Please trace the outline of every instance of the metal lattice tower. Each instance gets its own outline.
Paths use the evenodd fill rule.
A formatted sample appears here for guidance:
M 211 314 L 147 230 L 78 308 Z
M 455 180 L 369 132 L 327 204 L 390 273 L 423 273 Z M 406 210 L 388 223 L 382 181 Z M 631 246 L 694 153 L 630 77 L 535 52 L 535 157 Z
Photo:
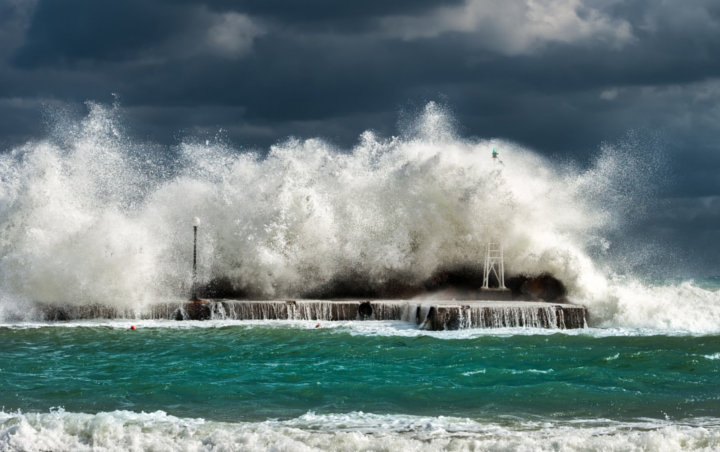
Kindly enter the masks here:
M 503 247 L 500 241 L 495 237 L 491 236 L 489 241 L 486 246 L 483 273 L 483 282 L 482 289 L 490 289 L 489 285 L 490 281 L 490 276 L 493 272 L 498 282 L 498 287 L 492 289 L 507 290 L 504 279 L 504 256 Z M 500 173 L 504 164 L 500 159 L 497 149 L 493 148 L 492 153 L 492 158 L 493 164 L 496 168 L 493 172 L 495 181 L 499 182 Z
M 489 282 L 490 274 L 494 272 L 499 284 L 499 289 L 506 289 L 504 279 L 504 257 L 503 248 L 501 244 L 497 242 L 489 242 L 486 247 L 484 265 L 483 282 L 482 289 L 489 289 Z

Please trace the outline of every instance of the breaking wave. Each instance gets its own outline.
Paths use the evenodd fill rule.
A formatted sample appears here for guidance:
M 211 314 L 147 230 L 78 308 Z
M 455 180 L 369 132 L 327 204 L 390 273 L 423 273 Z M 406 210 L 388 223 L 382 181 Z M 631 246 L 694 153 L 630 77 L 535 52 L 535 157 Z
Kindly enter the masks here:
M 294 297 L 321 294 L 383 293 L 389 287 L 401 295 L 425 288 L 437 275 L 462 269 L 479 274 L 485 243 L 499 239 L 504 245 L 507 274 L 551 273 L 566 283 L 569 300 L 587 305 L 593 325 L 709 331 L 720 331 L 720 292 L 689 283 L 650 286 L 629 275 L 615 275 L 605 263 L 608 257 L 630 261 L 612 240 L 630 215 L 638 215 L 651 199 L 653 152 L 646 152 L 643 159 L 630 157 L 625 144 L 603 146 L 588 168 L 569 162 L 554 162 L 519 145 L 498 139 L 467 139 L 457 136 L 445 109 L 431 101 L 404 134 L 389 138 L 365 131 L 351 150 L 339 150 L 323 139 L 288 139 L 264 153 L 241 151 L 221 142 L 187 141 L 172 149 L 131 141 L 123 132 L 118 107 L 88 103 L 89 114 L 78 121 L 62 120 L 46 140 L 33 141 L 0 155 L 0 315 L 18 315 L 34 303 L 67 304 L 96 303 L 138 308 L 157 301 L 185 298 L 191 282 L 192 217 L 199 217 L 199 280 L 223 285 L 234 294 L 255 298 Z M 499 149 L 501 163 L 491 158 L 492 149 Z
M 0 449 L 8 451 L 86 451 L 195 450 L 199 451 L 234 450 L 265 450 L 288 451 L 321 450 L 349 451 L 402 450 L 432 451 L 439 450 L 549 450 L 587 451 L 612 449 L 635 450 L 716 450 L 720 445 L 720 426 L 717 419 L 693 419 L 686 422 L 651 420 L 628 422 L 597 420 L 559 422 L 545 421 L 520 421 L 509 418 L 506 423 L 486 423 L 464 418 L 397 415 L 377 415 L 358 412 L 345 414 L 317 415 L 313 413 L 285 421 L 271 420 L 262 422 L 224 423 L 192 418 L 179 418 L 160 411 L 152 413 L 137 413 L 126 411 L 103 412 L 93 415 L 55 410 L 48 413 L 0 413 Z

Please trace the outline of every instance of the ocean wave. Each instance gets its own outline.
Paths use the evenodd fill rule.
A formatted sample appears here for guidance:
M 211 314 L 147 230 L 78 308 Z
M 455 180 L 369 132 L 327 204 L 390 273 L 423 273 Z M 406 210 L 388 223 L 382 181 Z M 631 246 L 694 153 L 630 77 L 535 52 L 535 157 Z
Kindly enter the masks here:
M 158 450 L 211 451 L 323 451 L 379 451 L 493 450 L 578 451 L 611 450 L 677 450 L 710 451 L 720 447 L 720 418 L 698 418 L 679 421 L 643 420 L 620 422 L 605 420 L 580 420 L 561 422 L 508 418 L 493 422 L 451 417 L 423 417 L 403 415 L 382 415 L 357 412 L 342 414 L 306 414 L 296 419 L 255 422 L 217 422 L 196 418 L 179 418 L 162 412 L 140 413 L 125 411 L 103 412 L 95 414 L 72 413 L 57 408 L 49 413 L 0 413 L 0 451 L 135 451 Z
M 552 273 L 567 285 L 569 300 L 588 306 L 592 326 L 671 330 L 704 333 L 720 331 L 720 292 L 690 282 L 653 286 L 631 276 L 613 276 L 611 263 L 629 269 L 640 256 L 609 239 L 620 234 L 627 218 L 637 216 L 651 201 L 656 154 L 636 143 L 605 144 L 585 169 L 573 163 L 553 161 L 515 143 L 494 139 L 463 139 L 454 132 L 449 112 L 431 101 L 406 134 L 383 138 L 367 130 L 352 149 L 341 150 L 321 138 L 285 140 L 261 154 L 238 150 L 220 142 L 189 140 L 158 153 L 157 146 L 134 142 L 123 134 L 119 109 L 89 102 L 89 115 L 77 121 L 63 119 L 48 138 L 30 142 L 0 156 L 0 318 L 33 318 L 32 303 L 63 305 L 108 304 L 121 309 L 141 309 L 156 301 L 186 298 L 192 283 L 192 217 L 200 216 L 198 272 L 200 282 L 221 281 L 224 288 L 238 295 L 266 297 L 299 297 L 309 294 L 335 294 L 422 291 L 439 276 L 463 268 L 480 275 L 483 252 L 488 241 L 502 241 L 508 274 Z M 490 158 L 494 148 L 499 148 L 503 165 Z
M 503 328 L 470 328 L 458 330 L 436 331 L 420 329 L 414 324 L 403 321 L 319 321 L 281 320 L 209 320 L 197 321 L 109 319 L 97 319 L 60 322 L 0 322 L 0 328 L 15 329 L 66 328 L 106 328 L 116 330 L 129 330 L 134 326 L 137 333 L 147 329 L 161 329 L 176 330 L 225 328 L 282 330 L 291 329 L 312 330 L 320 334 L 347 334 L 355 336 L 414 337 L 425 336 L 443 340 L 459 340 L 483 337 L 546 336 L 554 335 L 569 336 L 585 336 L 597 338 L 616 337 L 687 336 L 717 336 L 716 332 L 704 332 L 696 333 L 683 330 L 644 328 L 610 328 L 556 329 L 507 327 Z M 716 355 L 706 355 L 706 359 L 717 359 Z M 616 358 L 610 356 L 608 360 Z

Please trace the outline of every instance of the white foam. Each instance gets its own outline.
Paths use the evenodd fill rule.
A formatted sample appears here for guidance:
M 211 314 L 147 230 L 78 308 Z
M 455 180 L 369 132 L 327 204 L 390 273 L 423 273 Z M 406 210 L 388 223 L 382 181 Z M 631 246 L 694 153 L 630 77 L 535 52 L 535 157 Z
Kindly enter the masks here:
M 173 162 L 149 159 L 152 150 L 123 137 L 116 109 L 90 103 L 90 114 L 78 123 L 66 122 L 51 139 L 27 144 L 0 156 L 0 318 L 33 319 L 26 307 L 35 301 L 60 305 L 97 303 L 138 310 L 155 301 L 188 295 L 191 277 L 192 217 L 199 216 L 199 275 L 202 282 L 218 276 L 228 277 L 237 289 L 266 297 L 294 296 L 356 274 L 378 285 L 394 279 L 418 285 L 439 270 L 460 266 L 479 266 L 485 243 L 502 233 L 508 273 L 553 273 L 569 286 L 571 300 L 588 305 L 593 326 L 662 329 L 704 333 L 720 331 L 720 291 L 704 290 L 691 283 L 651 288 L 634 280 L 611 278 L 589 251 L 613 248 L 606 235 L 621 224 L 625 215 L 643 207 L 653 162 L 609 146 L 603 147 L 589 169 L 553 162 L 516 144 L 498 140 L 464 140 L 452 131 L 450 116 L 431 101 L 405 136 L 384 138 L 366 131 L 352 150 L 338 150 L 322 139 L 290 140 L 272 147 L 265 159 L 215 143 L 182 143 Z M 493 164 L 491 149 L 498 148 L 505 165 Z
M 600 320 L 596 325 L 621 326 L 630 328 L 693 332 L 710 334 L 720 332 L 720 290 L 703 289 L 690 281 L 659 286 L 646 285 L 632 278 L 616 278 L 609 280 L 608 288 L 595 294 L 592 306 Z
M 166 329 L 173 330 L 229 328 L 242 328 L 300 329 L 335 334 L 347 334 L 361 336 L 407 337 L 408 338 L 425 336 L 443 340 L 455 340 L 472 339 L 480 337 L 503 337 L 544 335 L 585 336 L 598 338 L 611 337 L 656 336 L 704 336 L 704 333 L 689 333 L 685 330 L 667 330 L 632 328 L 592 328 L 564 330 L 537 328 L 471 328 L 459 330 L 433 331 L 420 329 L 413 323 L 402 321 L 305 321 L 283 320 L 217 320 L 195 321 L 155 320 L 88 320 L 61 322 L 0 322 L 0 328 L 17 329 L 60 328 L 108 328 L 118 330 L 127 330 L 134 325 L 137 331 L 148 329 Z M 713 355 L 709 355 L 705 358 L 712 359 Z
M 147 450 L 226 451 L 242 450 L 247 451 L 357 451 L 516 450 L 550 451 L 641 450 L 645 451 L 684 450 L 711 451 L 720 447 L 720 420 L 712 418 L 691 419 L 677 422 L 650 419 L 631 422 L 618 422 L 606 420 L 546 421 L 533 421 L 505 418 L 496 422 L 478 421 L 464 418 L 369 414 L 360 412 L 322 415 L 309 413 L 296 419 L 230 423 L 172 416 L 160 411 L 152 413 L 137 413 L 122 411 L 93 414 L 69 413 L 60 409 L 47 413 L 0 413 L 0 451 L 143 451 Z

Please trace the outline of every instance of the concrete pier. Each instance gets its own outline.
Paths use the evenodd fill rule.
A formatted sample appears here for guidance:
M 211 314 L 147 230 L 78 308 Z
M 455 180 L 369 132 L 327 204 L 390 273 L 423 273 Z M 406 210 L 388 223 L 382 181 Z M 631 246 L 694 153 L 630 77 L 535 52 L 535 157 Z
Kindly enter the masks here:
M 115 319 L 119 318 L 193 320 L 225 319 L 244 320 L 302 320 L 325 321 L 375 320 L 400 320 L 415 323 L 421 328 L 433 330 L 449 330 L 469 328 L 523 327 L 561 329 L 583 328 L 587 326 L 587 310 L 583 306 L 561 303 L 490 300 L 465 300 L 461 301 L 429 300 L 269 300 L 258 301 L 222 299 L 193 302 L 156 304 L 141 312 L 115 309 L 111 307 L 96 305 L 89 306 L 45 307 L 42 311 L 43 319 L 54 321 L 85 319 Z

